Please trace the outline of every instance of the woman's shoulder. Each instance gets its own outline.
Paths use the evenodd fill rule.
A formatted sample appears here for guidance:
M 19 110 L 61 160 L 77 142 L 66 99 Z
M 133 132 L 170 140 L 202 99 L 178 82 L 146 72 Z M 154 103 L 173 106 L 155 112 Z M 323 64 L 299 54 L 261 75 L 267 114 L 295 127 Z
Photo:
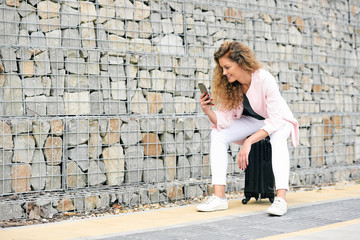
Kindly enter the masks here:
M 272 74 L 268 71 L 262 68 L 261 68 L 257 70 L 256 69 L 255 74 L 257 74 L 259 78 L 263 80 L 265 79 L 272 78 L 272 79 L 274 78 Z
M 253 73 L 253 79 L 257 86 L 258 85 L 266 85 L 270 83 L 271 82 L 275 82 L 274 78 L 271 73 L 266 70 L 262 68 L 261 68 L 257 70 Z
M 258 69 L 255 73 L 256 75 L 255 79 L 258 79 L 254 82 L 257 82 L 257 86 L 262 88 L 266 91 L 270 89 L 278 88 L 278 86 L 276 80 L 272 74 L 268 71 L 262 68 L 260 69 Z

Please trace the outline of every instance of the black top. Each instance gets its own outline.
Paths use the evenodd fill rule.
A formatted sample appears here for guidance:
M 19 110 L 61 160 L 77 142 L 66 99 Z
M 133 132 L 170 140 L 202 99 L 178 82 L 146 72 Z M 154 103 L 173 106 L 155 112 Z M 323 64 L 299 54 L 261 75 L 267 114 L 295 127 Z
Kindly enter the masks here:
M 256 113 L 252 108 L 250 104 L 248 99 L 244 93 L 243 95 L 243 112 L 242 114 L 244 115 L 253 117 L 259 120 L 263 120 L 266 119 Z

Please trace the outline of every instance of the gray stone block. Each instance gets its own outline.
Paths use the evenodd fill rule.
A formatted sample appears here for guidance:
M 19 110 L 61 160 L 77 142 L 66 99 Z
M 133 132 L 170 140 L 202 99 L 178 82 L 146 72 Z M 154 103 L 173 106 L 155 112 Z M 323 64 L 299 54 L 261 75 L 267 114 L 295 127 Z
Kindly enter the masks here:
M 66 131 L 64 132 L 65 142 L 68 145 L 74 146 L 85 143 L 89 140 L 89 120 L 85 119 L 71 119 L 67 121 L 66 120 L 65 127 Z
M 99 206 L 97 208 L 101 209 L 105 209 L 109 207 L 110 205 L 110 197 L 108 193 L 101 193 L 100 196 Z
M 149 158 L 144 160 L 144 167 L 143 178 L 144 182 L 148 183 L 152 183 L 161 182 L 165 180 L 165 170 L 163 165 L 163 161 L 158 159 L 153 158 Z
M 64 31 L 63 29 L 62 47 L 67 48 L 81 49 L 81 37 L 78 30 L 76 29 L 65 29 Z
M 176 147 L 175 140 L 173 134 L 167 133 L 162 134 L 160 138 L 161 142 L 162 148 L 166 154 L 172 154 L 176 153 Z
M 41 217 L 48 218 L 54 218 L 52 217 L 58 213 L 58 211 L 56 209 L 51 206 L 51 204 L 47 204 L 49 205 L 46 205 L 40 208 L 42 212 Z
M 133 120 L 129 121 L 129 122 L 122 125 L 120 130 L 121 134 L 120 136 L 122 141 L 125 145 L 133 145 L 137 143 L 142 140 L 142 137 L 140 131 L 140 126 L 137 121 Z
M 44 156 L 42 151 L 38 150 L 35 150 L 31 168 L 31 176 L 30 183 L 32 187 L 36 192 L 45 188 L 46 180 L 46 164 Z
M 36 77 L 38 78 L 26 78 L 23 80 L 24 88 L 24 94 L 27 96 L 34 97 L 32 96 L 40 95 L 44 93 L 43 85 L 40 77 Z
M 18 69 L 17 65 L 16 58 L 15 48 L 9 47 L 4 47 L 0 49 L 0 53 L 2 57 L 2 64 L 4 68 L 4 71 L 7 72 L 11 73 L 12 72 L 16 72 Z M 6 34 L 8 34 L 7 32 Z
M 208 35 L 208 31 L 207 24 L 204 22 L 199 21 L 195 21 L 194 23 L 194 27 L 195 33 L 197 36 L 206 36 Z
M 46 96 L 35 96 L 33 97 L 27 97 L 25 98 L 26 108 L 26 114 L 31 116 L 36 115 L 45 116 L 47 111 L 47 109 Z
M 89 146 L 86 144 L 82 144 L 84 145 L 79 145 L 74 148 L 68 150 L 66 154 L 69 158 L 70 159 L 76 162 L 82 170 L 83 171 L 87 171 L 89 167 Z
M 47 97 L 46 103 L 47 105 L 47 115 L 65 115 L 65 106 L 63 97 L 59 96 L 54 96 L 56 97 Z
M 185 134 L 186 140 L 193 138 L 195 129 L 195 123 L 193 118 L 178 118 L 176 122 L 175 128 L 175 132 L 177 133 L 180 132 L 184 132 Z
M 164 93 L 162 94 L 163 104 L 163 113 L 166 114 L 174 114 L 175 112 L 175 105 L 173 95 L 169 93 Z M 173 131 L 173 129 L 169 130 L 172 131 Z
M 17 135 L 21 133 L 28 133 L 32 132 L 32 125 L 31 121 L 30 121 L 26 119 L 18 119 L 16 120 L 12 120 L 11 123 L 11 132 L 13 135 Z
M 185 51 L 183 44 L 183 40 L 179 36 L 170 34 L 172 35 L 165 35 L 165 36 L 161 38 L 160 42 L 157 44 L 159 49 L 160 53 L 166 55 L 171 54 L 182 55 L 186 52 Z
M 120 185 L 124 180 L 124 165 L 125 165 L 123 149 L 121 145 L 119 144 L 116 144 L 104 149 L 102 154 L 103 156 L 103 160 L 105 164 L 106 168 L 106 173 L 107 179 L 106 183 L 109 185 Z
M 197 185 L 193 185 L 195 186 L 185 186 L 184 188 L 185 194 L 185 198 L 193 198 L 203 196 L 203 190 Z
M 34 154 L 35 148 L 35 139 L 31 136 L 23 135 L 19 135 L 15 137 L 14 142 L 14 153 L 13 155 L 12 162 L 31 163 Z
M 97 91 L 90 93 L 90 109 L 91 114 L 98 115 L 103 114 L 104 112 L 104 102 L 103 95 L 101 91 Z
M 0 24 L 0 45 L 14 45 L 18 44 L 18 34 L 20 29 L 19 27 L 20 17 L 18 13 L 12 8 L 8 7 L 5 5 L 1 5 L 2 10 L 0 14 L 0 19 L 2 20 L 2 24 Z M 25 18 L 30 19 L 26 17 L 21 20 L 25 22 L 27 22 Z M 32 17 L 36 16 L 35 12 L 34 14 L 33 12 Z
M 139 120 L 140 129 L 144 132 L 154 132 L 161 133 L 165 131 L 167 126 L 166 125 L 165 121 L 161 118 L 157 118 L 147 117 L 148 118 L 143 118 Z
M 178 76 L 177 76 L 175 85 L 176 87 L 174 88 L 178 90 L 175 92 L 175 96 L 182 96 L 191 97 L 191 99 L 194 95 L 194 88 L 195 90 L 194 82 L 192 77 Z
M 187 149 L 189 153 L 193 154 L 198 153 L 201 151 L 201 145 L 202 145 L 200 133 L 196 132 L 188 141 L 187 139 L 185 144 Z
M 85 74 L 86 67 L 85 63 L 85 59 L 77 57 L 67 57 L 65 60 L 65 69 L 69 72 L 74 74 L 83 75 Z
M 12 192 L 11 191 L 11 175 L 12 163 L 11 161 L 13 153 L 12 151 L 6 151 L 2 149 L 0 151 L 0 194 L 4 194 Z M 0 215 L 1 217 L 1 213 Z
M 39 54 L 35 56 L 34 55 L 35 65 L 35 73 L 38 75 L 46 75 L 50 73 L 51 73 L 49 55 L 49 51 L 47 50 Z
M 19 203 L 0 203 L 0 220 L 4 220 L 19 219 L 23 218 L 25 215 L 24 211 L 21 207 L 21 204 Z
M 30 32 L 33 32 L 38 31 L 40 23 L 40 20 L 38 16 L 35 12 L 33 12 L 22 18 L 20 22 L 20 29 L 25 29 Z M 13 15 L 13 13 L 9 15 Z M 15 27 L 14 25 L 13 27 Z
M 108 66 L 108 71 L 110 78 L 112 82 L 119 81 L 121 80 L 124 81 L 126 80 L 126 76 L 124 68 L 125 67 L 121 64 L 111 64 L 109 65 Z
M 73 201 L 74 206 L 77 212 L 81 213 L 82 212 L 85 210 L 85 200 L 84 196 L 78 196 L 74 198 Z
M 141 182 L 143 174 L 144 164 L 144 147 L 142 146 L 131 146 L 125 150 L 125 166 L 126 170 L 125 175 L 125 182 L 132 183 L 136 183 Z
M 188 151 L 186 147 L 185 146 L 185 138 L 183 132 L 181 132 L 175 135 L 176 149 L 176 153 L 179 155 L 183 155 L 188 153 Z
M 104 110 L 105 114 L 116 115 L 123 115 L 127 113 L 127 109 L 126 102 L 122 101 L 104 100 Z
M 60 190 L 61 188 L 62 183 L 61 180 L 61 167 L 59 166 L 46 166 L 46 176 L 47 174 L 45 188 L 47 190 Z
M 67 187 L 70 188 L 82 188 L 86 186 L 86 182 L 87 182 L 86 178 L 86 174 L 82 172 L 81 168 L 79 167 L 77 163 L 73 161 L 69 161 L 67 164 L 67 169 L 66 173 L 67 179 Z
M 46 39 L 44 34 L 42 33 L 44 32 L 32 32 L 30 36 L 30 47 L 37 49 L 41 49 L 45 47 L 46 45 Z
M 203 160 L 202 155 L 198 154 L 196 154 L 188 157 L 189 162 L 191 167 L 190 170 L 190 174 L 191 178 L 200 178 L 202 175 L 202 170 Z
M 88 184 L 91 186 L 100 185 L 98 184 L 103 184 L 106 180 L 105 170 L 105 166 L 103 162 L 92 160 L 90 160 L 90 162 L 88 170 L 88 175 L 87 180 L 88 178 Z
M 141 190 L 139 194 L 140 194 L 140 203 L 143 204 L 150 204 L 151 202 L 151 201 L 148 195 L 148 190 Z
M 176 169 L 176 179 L 181 180 L 186 180 L 190 178 L 191 174 L 191 168 L 190 164 L 188 160 L 185 156 L 179 156 L 178 159 Z

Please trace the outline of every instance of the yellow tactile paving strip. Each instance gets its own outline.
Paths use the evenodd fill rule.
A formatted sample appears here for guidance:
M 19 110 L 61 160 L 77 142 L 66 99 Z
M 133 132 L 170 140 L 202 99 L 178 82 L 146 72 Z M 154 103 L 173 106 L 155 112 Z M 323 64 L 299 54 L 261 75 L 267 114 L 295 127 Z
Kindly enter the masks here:
M 48 239 L 52 240 L 65 239 L 70 239 L 110 234 L 129 231 L 142 230 L 149 228 L 161 227 L 198 221 L 202 221 L 220 217 L 260 211 L 265 211 L 269 205 L 269 200 L 264 200 L 261 202 L 250 201 L 247 205 L 243 205 L 240 200 L 233 200 L 229 202 L 229 209 L 224 211 L 205 213 L 197 213 L 194 206 L 190 206 L 174 208 L 170 208 L 152 211 L 98 218 L 74 221 L 67 221 L 56 223 L 4 229 L 0 230 L 0 240 L 11 239 Z M 334 199 L 356 197 L 360 196 L 360 184 L 355 184 L 351 185 L 347 185 L 341 190 L 336 190 L 334 186 L 317 191 L 311 191 L 289 192 L 287 196 L 288 200 L 289 206 L 299 205 Z

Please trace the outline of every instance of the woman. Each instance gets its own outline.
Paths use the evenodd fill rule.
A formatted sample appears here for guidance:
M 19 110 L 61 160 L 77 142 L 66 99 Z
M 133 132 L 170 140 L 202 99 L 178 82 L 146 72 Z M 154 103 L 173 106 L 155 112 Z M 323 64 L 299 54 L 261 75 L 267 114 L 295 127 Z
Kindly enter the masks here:
M 291 134 L 292 146 L 298 145 L 299 133 L 298 124 L 287 104 L 280 94 L 278 87 L 274 78 L 270 73 L 263 69 L 249 48 L 239 42 L 225 42 L 214 55 L 216 64 L 212 88 L 212 95 L 213 99 L 209 99 L 209 95 L 205 93 L 201 95 L 200 102 L 202 109 L 212 122 L 210 154 L 212 177 L 212 182 L 214 189 L 214 195 L 210 197 L 203 203 L 197 206 L 197 211 L 210 211 L 223 210 L 228 208 L 225 192 L 226 177 L 228 161 L 227 150 L 227 144 L 234 141 L 242 146 L 237 158 L 240 169 L 245 170 L 248 164 L 248 156 L 251 149 L 251 145 L 270 135 L 272 150 L 272 165 L 275 178 L 276 192 L 277 196 L 267 212 L 268 214 L 281 216 L 287 212 L 286 192 L 289 188 L 289 155 L 287 145 L 287 139 Z M 217 103 L 219 110 L 213 111 L 211 107 Z M 213 100 L 214 104 L 210 104 Z

